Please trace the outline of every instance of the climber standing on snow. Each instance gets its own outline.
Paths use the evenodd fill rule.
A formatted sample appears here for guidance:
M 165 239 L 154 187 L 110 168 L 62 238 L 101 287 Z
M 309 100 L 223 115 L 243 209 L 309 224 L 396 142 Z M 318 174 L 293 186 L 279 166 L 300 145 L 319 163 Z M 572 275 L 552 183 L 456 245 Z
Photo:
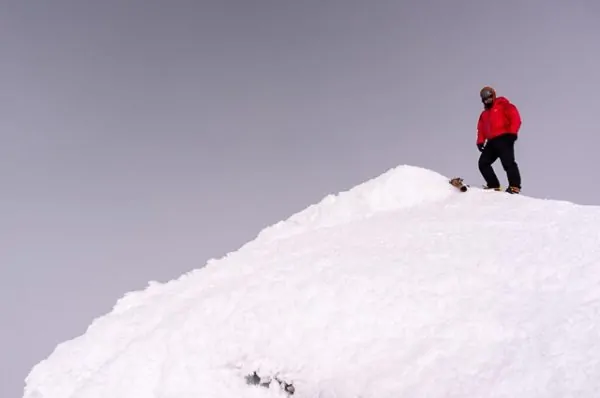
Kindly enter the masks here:
M 481 173 L 486 182 L 486 188 L 500 190 L 500 183 L 492 167 L 493 163 L 499 158 L 508 178 L 508 187 L 505 192 L 520 194 L 521 186 L 521 178 L 519 169 L 515 159 L 514 147 L 521 124 L 521 119 L 518 109 L 504 97 L 497 97 L 496 92 L 492 87 L 487 86 L 480 90 L 480 95 L 484 108 L 478 120 L 476 144 L 481 153 L 478 164 Z

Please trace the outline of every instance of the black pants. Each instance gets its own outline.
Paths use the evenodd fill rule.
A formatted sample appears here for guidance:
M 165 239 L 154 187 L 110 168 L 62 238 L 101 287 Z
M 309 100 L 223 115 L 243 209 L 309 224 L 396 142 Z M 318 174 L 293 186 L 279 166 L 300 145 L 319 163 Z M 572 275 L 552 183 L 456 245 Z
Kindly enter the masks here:
M 505 134 L 488 141 L 480 156 L 478 164 L 479 169 L 489 188 L 496 188 L 500 187 L 499 181 L 491 165 L 499 158 L 507 176 L 509 185 L 516 187 L 521 188 L 521 178 L 519 169 L 515 159 L 514 147 L 517 137 L 513 134 Z

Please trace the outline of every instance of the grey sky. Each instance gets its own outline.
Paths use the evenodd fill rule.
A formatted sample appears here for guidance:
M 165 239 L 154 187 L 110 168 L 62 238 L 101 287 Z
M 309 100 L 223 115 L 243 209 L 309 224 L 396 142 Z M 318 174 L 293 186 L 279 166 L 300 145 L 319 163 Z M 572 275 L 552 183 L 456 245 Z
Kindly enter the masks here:
M 600 188 L 595 184 L 598 144 L 597 91 L 600 86 L 600 4 L 596 1 L 424 1 L 414 2 L 329 0 L 325 1 L 238 0 L 190 1 L 106 1 L 98 2 L 3 2 L 0 14 L 0 178 L 0 312 L 0 397 L 19 397 L 27 372 L 60 342 L 83 333 L 93 318 L 104 314 L 125 291 L 143 288 L 148 280 L 167 281 L 252 239 L 261 228 L 280 220 L 331 193 L 348 188 L 402 163 L 424 166 L 447 175 L 461 175 L 480 186 L 474 130 L 480 110 L 478 90 L 489 83 L 518 106 L 524 119 L 516 154 L 523 177 L 523 194 L 600 205 Z M 498 162 L 495 167 L 504 184 L 506 179 Z

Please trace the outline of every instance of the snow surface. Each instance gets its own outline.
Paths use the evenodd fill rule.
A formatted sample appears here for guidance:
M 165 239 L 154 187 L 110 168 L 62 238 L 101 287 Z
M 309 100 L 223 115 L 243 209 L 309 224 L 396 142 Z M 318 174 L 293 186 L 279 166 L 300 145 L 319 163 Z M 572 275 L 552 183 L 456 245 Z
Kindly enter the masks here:
M 293 397 L 432 397 L 600 397 L 600 207 L 472 189 L 462 194 L 447 184 L 448 176 L 412 166 L 400 166 L 348 191 L 326 199 L 261 232 L 257 238 L 237 251 L 166 284 L 152 283 L 145 290 L 126 294 L 110 313 L 95 320 L 84 335 L 59 345 L 49 357 L 34 367 L 26 380 L 24 398 L 213 398 L 287 396 L 279 383 L 272 381 L 269 388 L 247 383 L 246 377 L 255 372 L 266 381 L 272 376 L 294 386 Z

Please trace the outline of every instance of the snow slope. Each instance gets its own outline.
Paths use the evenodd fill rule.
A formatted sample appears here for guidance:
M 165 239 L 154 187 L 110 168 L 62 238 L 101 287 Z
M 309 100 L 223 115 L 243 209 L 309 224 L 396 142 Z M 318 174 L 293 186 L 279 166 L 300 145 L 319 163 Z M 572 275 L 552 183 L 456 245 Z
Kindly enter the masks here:
M 26 381 L 24 398 L 214 398 L 283 396 L 293 393 L 293 397 L 431 397 L 527 397 L 599 397 L 600 387 L 600 208 L 475 189 L 462 194 L 447 184 L 447 177 L 418 167 L 401 166 L 339 195 L 332 196 L 261 232 L 256 239 L 222 259 L 209 261 L 207 266 L 165 284 L 151 283 L 146 290 L 127 294 L 110 313 L 95 320 L 84 335 L 59 345 L 54 352 L 33 368 Z M 267 383 L 270 377 L 278 377 L 267 388 L 247 381 L 254 371 Z

